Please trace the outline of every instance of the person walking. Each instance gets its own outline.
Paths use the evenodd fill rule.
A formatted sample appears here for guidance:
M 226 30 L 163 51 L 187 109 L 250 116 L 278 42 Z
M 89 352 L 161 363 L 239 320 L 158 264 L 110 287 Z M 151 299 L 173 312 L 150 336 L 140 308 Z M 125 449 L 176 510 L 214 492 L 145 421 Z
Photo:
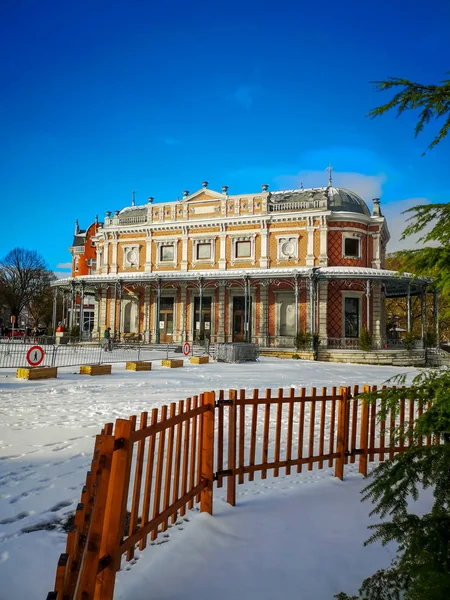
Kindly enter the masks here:
M 110 327 L 109 327 L 105 330 L 104 337 L 104 348 L 105 352 L 110 351 L 112 351 L 111 329 Z

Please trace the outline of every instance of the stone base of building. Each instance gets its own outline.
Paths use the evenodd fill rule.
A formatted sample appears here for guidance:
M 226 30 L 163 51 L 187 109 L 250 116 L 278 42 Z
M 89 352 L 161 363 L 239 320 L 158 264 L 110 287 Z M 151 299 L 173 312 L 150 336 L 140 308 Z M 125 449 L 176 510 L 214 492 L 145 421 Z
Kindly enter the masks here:
M 426 365 L 425 351 L 421 350 L 383 350 L 367 352 L 358 350 L 319 350 L 317 354 L 317 360 L 325 362 L 350 363 L 378 365 L 401 366 L 413 366 L 418 367 Z M 270 357 L 294 359 L 299 358 L 305 360 L 314 360 L 314 354 L 311 352 L 297 351 L 290 349 L 283 350 L 278 348 L 276 349 L 260 349 L 260 355 Z

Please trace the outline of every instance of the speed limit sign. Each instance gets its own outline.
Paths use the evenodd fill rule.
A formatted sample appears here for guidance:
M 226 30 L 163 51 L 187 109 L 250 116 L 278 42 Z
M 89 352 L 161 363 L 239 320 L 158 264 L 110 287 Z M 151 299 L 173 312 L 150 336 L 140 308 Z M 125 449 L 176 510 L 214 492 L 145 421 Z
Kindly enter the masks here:
M 30 348 L 27 353 L 26 358 L 28 363 L 33 367 L 40 365 L 44 358 L 45 352 L 41 346 L 35 345 Z
M 183 346 L 183 353 L 185 356 L 189 355 L 191 347 L 189 343 L 187 342 L 185 342 Z

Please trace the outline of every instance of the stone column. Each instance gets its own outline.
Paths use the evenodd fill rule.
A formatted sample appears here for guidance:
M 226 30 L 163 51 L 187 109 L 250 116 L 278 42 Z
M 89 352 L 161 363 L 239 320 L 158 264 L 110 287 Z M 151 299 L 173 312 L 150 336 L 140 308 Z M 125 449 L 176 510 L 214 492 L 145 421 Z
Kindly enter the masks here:
M 152 270 L 152 234 L 150 230 L 147 234 L 146 241 L 146 255 L 144 269 L 145 272 L 151 272 Z M 148 329 L 147 325 L 145 329 Z
M 107 305 L 107 288 L 99 290 L 99 304 L 100 302 L 99 311 L 99 324 L 98 331 L 100 337 L 102 335 L 102 331 L 107 325 L 106 319 Z
M 151 343 L 157 343 L 156 338 L 157 340 L 157 330 L 159 330 L 159 323 L 157 323 L 158 316 L 157 313 L 157 291 L 153 288 L 152 290 L 150 304 L 150 316 L 149 323 L 151 338 Z
M 260 234 L 261 238 L 261 242 L 260 259 L 259 264 L 260 268 L 269 268 L 269 237 L 267 225 L 267 221 L 263 221 L 261 224 Z
M 366 280 L 366 288 L 365 292 L 366 300 L 366 328 L 370 333 L 371 329 L 370 306 L 371 284 L 370 279 Z
M 220 281 L 219 284 L 218 291 L 219 301 L 218 299 L 219 305 L 217 331 L 217 342 L 225 342 L 225 296 L 226 282 Z
M 407 331 L 411 333 L 411 299 L 410 288 L 410 284 L 408 284 L 407 297 L 406 299 L 407 303 Z
M 218 260 L 219 270 L 226 270 L 226 231 L 225 226 L 222 222 L 220 225 L 220 232 L 219 237 L 220 241 L 219 262 Z
M 269 347 L 268 333 L 269 335 L 268 328 L 268 286 L 263 283 L 260 283 L 260 336 L 258 342 L 263 347 Z
M 381 247 L 380 243 L 381 241 L 381 237 L 379 233 L 376 233 L 371 236 L 367 236 L 368 244 L 371 238 L 372 242 L 373 248 L 373 253 L 372 268 L 381 269 Z
M 326 217 L 322 215 L 320 223 L 320 248 L 319 265 L 324 267 L 328 266 L 328 225 Z
M 188 243 L 189 239 L 188 232 L 188 228 L 184 225 L 182 229 L 183 232 L 181 237 L 182 243 L 181 271 L 187 271 L 188 269 Z
M 372 326 L 373 344 L 375 348 L 383 347 L 384 343 L 383 326 L 383 316 L 382 295 L 381 284 L 375 283 L 372 289 Z
M 187 301 L 187 284 L 182 282 L 181 287 L 180 299 L 181 307 L 181 342 L 185 342 L 187 339 L 186 323 Z
M 103 256 L 101 268 L 100 274 L 101 273 L 107 274 L 109 270 L 109 243 L 106 239 L 103 246 Z
M 117 262 L 118 254 L 118 243 L 117 239 L 115 239 L 111 242 L 112 244 L 112 257 L 110 271 L 111 273 L 116 274 L 118 271 L 118 266 Z
M 114 286 L 112 290 L 110 301 L 110 314 L 108 326 L 111 327 L 113 334 L 115 334 L 116 328 L 116 315 L 117 293 L 117 288 L 115 283 Z
M 150 322 L 149 324 L 150 316 L 150 286 L 146 285 L 144 289 L 144 323 L 143 340 L 146 344 L 150 342 Z
M 313 217 L 307 217 L 307 247 L 306 266 L 314 266 L 315 259 L 314 254 L 314 224 Z
M 318 285 L 319 307 L 319 328 L 320 348 L 327 348 L 327 319 L 328 297 L 328 281 L 320 281 Z

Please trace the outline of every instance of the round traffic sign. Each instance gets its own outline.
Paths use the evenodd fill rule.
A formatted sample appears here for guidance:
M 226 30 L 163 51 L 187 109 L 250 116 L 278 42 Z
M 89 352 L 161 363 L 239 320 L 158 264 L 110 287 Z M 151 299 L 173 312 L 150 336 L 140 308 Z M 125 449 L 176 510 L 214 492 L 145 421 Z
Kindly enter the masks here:
M 191 347 L 189 343 L 187 342 L 185 342 L 183 346 L 183 353 L 185 356 L 189 355 Z
M 30 365 L 34 367 L 39 365 L 43 361 L 45 353 L 41 346 L 35 345 L 30 348 L 27 353 L 26 357 L 27 361 Z

